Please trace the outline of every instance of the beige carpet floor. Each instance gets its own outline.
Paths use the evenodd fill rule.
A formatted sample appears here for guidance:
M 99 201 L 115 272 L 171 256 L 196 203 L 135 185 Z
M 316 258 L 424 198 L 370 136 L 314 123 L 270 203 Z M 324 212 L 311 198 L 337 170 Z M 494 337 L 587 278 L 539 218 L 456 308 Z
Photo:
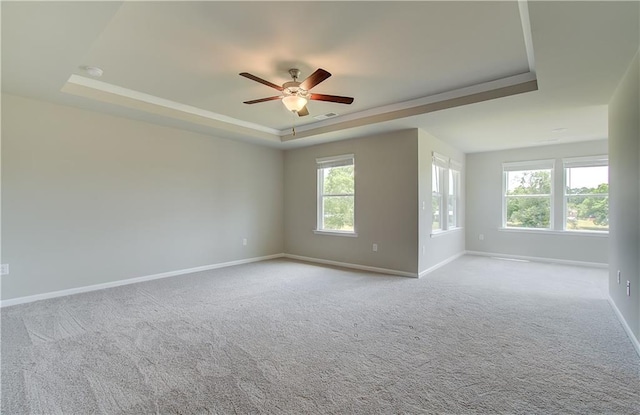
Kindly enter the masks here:
M 331 268 L 286 260 L 249 264 L 21 305 L 2 309 L 1 356 L 2 414 L 228 414 L 232 413 L 337 414 L 417 413 L 482 414 L 640 414 L 640 360 L 606 299 L 606 270 L 465 256 L 419 280 Z

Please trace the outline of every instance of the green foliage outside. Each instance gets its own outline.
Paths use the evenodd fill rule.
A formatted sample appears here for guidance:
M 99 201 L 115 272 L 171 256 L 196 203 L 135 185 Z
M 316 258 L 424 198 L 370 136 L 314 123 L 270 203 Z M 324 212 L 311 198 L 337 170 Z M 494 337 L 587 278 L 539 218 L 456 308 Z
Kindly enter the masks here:
M 551 175 L 549 171 L 544 170 L 523 172 L 520 176 L 517 176 L 518 182 L 517 186 L 511 186 L 506 195 L 515 196 L 507 198 L 507 226 L 512 227 L 539 228 L 549 228 L 550 224 L 550 198 L 545 196 L 537 197 L 529 195 L 547 195 L 551 193 Z
M 550 228 L 550 197 L 534 195 L 549 195 L 551 191 L 551 175 L 549 171 L 537 171 L 519 172 L 515 177 L 518 183 L 512 183 L 507 193 L 508 197 L 507 202 L 507 226 L 512 227 L 539 228 Z M 600 184 L 597 188 L 567 189 L 567 193 L 571 195 L 567 199 L 567 229 L 576 230 L 608 230 L 608 184 Z
M 351 164 L 350 166 L 335 167 L 324 170 L 323 191 L 323 211 L 324 229 L 329 230 L 354 231 L 354 168 Z
M 608 230 L 608 213 L 609 209 L 608 184 L 601 184 L 596 188 L 567 189 L 568 193 L 574 195 L 567 198 L 567 228 L 575 230 Z M 593 195 L 603 195 L 601 196 L 591 196 Z

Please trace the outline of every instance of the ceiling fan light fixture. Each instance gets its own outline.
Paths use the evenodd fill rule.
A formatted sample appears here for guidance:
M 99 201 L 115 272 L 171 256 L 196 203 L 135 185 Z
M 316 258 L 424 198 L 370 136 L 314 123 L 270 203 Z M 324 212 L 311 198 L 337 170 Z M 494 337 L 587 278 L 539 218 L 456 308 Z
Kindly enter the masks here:
M 290 95 L 285 97 L 281 100 L 285 106 L 289 111 L 296 112 L 301 111 L 305 107 L 307 103 L 307 99 L 303 97 L 296 95 Z

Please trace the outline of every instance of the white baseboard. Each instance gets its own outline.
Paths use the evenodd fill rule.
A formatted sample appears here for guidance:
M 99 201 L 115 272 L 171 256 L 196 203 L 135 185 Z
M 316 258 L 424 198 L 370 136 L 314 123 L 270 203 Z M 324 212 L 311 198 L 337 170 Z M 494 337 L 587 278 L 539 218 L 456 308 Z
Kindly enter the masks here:
M 423 271 L 419 273 L 419 278 L 423 277 L 434 271 L 439 268 L 459 258 L 464 255 L 465 255 L 466 251 L 462 251 L 438 263 Z
M 74 288 L 51 292 L 16 298 L 0 301 L 0 308 L 47 299 L 109 288 L 120 286 L 181 275 L 249 263 L 285 257 L 283 253 L 265 256 L 256 257 L 233 261 L 208 265 L 185 269 L 126 279 L 93 285 Z
M 418 277 L 417 273 L 408 272 L 389 269 L 375 267 L 356 264 L 335 261 L 302 256 L 290 254 L 284 254 L 284 258 L 294 259 L 302 261 L 316 263 L 360 270 L 373 272 L 394 275 L 416 278 Z
M 466 254 L 471 255 L 492 257 L 536 262 L 553 263 L 558 264 L 578 266 L 607 269 L 609 265 L 605 263 L 601 263 L 578 261 L 557 259 L 551 258 L 526 256 L 507 254 L 476 251 L 466 251 Z
M 636 337 L 627 323 L 624 317 L 620 311 L 611 297 L 609 295 L 608 300 L 618 319 L 623 327 L 625 331 L 632 343 L 638 355 L 640 356 L 640 341 Z

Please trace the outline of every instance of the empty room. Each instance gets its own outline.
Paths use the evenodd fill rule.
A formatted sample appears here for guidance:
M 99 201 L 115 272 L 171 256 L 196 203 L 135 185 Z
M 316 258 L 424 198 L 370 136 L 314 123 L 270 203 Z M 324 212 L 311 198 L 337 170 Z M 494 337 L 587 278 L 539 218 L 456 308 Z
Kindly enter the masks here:
M 486 1 L 253 1 L 1 1 L 0 413 L 4 414 L 551 414 L 638 414 L 640 405 L 640 1 L 521 1 Z

